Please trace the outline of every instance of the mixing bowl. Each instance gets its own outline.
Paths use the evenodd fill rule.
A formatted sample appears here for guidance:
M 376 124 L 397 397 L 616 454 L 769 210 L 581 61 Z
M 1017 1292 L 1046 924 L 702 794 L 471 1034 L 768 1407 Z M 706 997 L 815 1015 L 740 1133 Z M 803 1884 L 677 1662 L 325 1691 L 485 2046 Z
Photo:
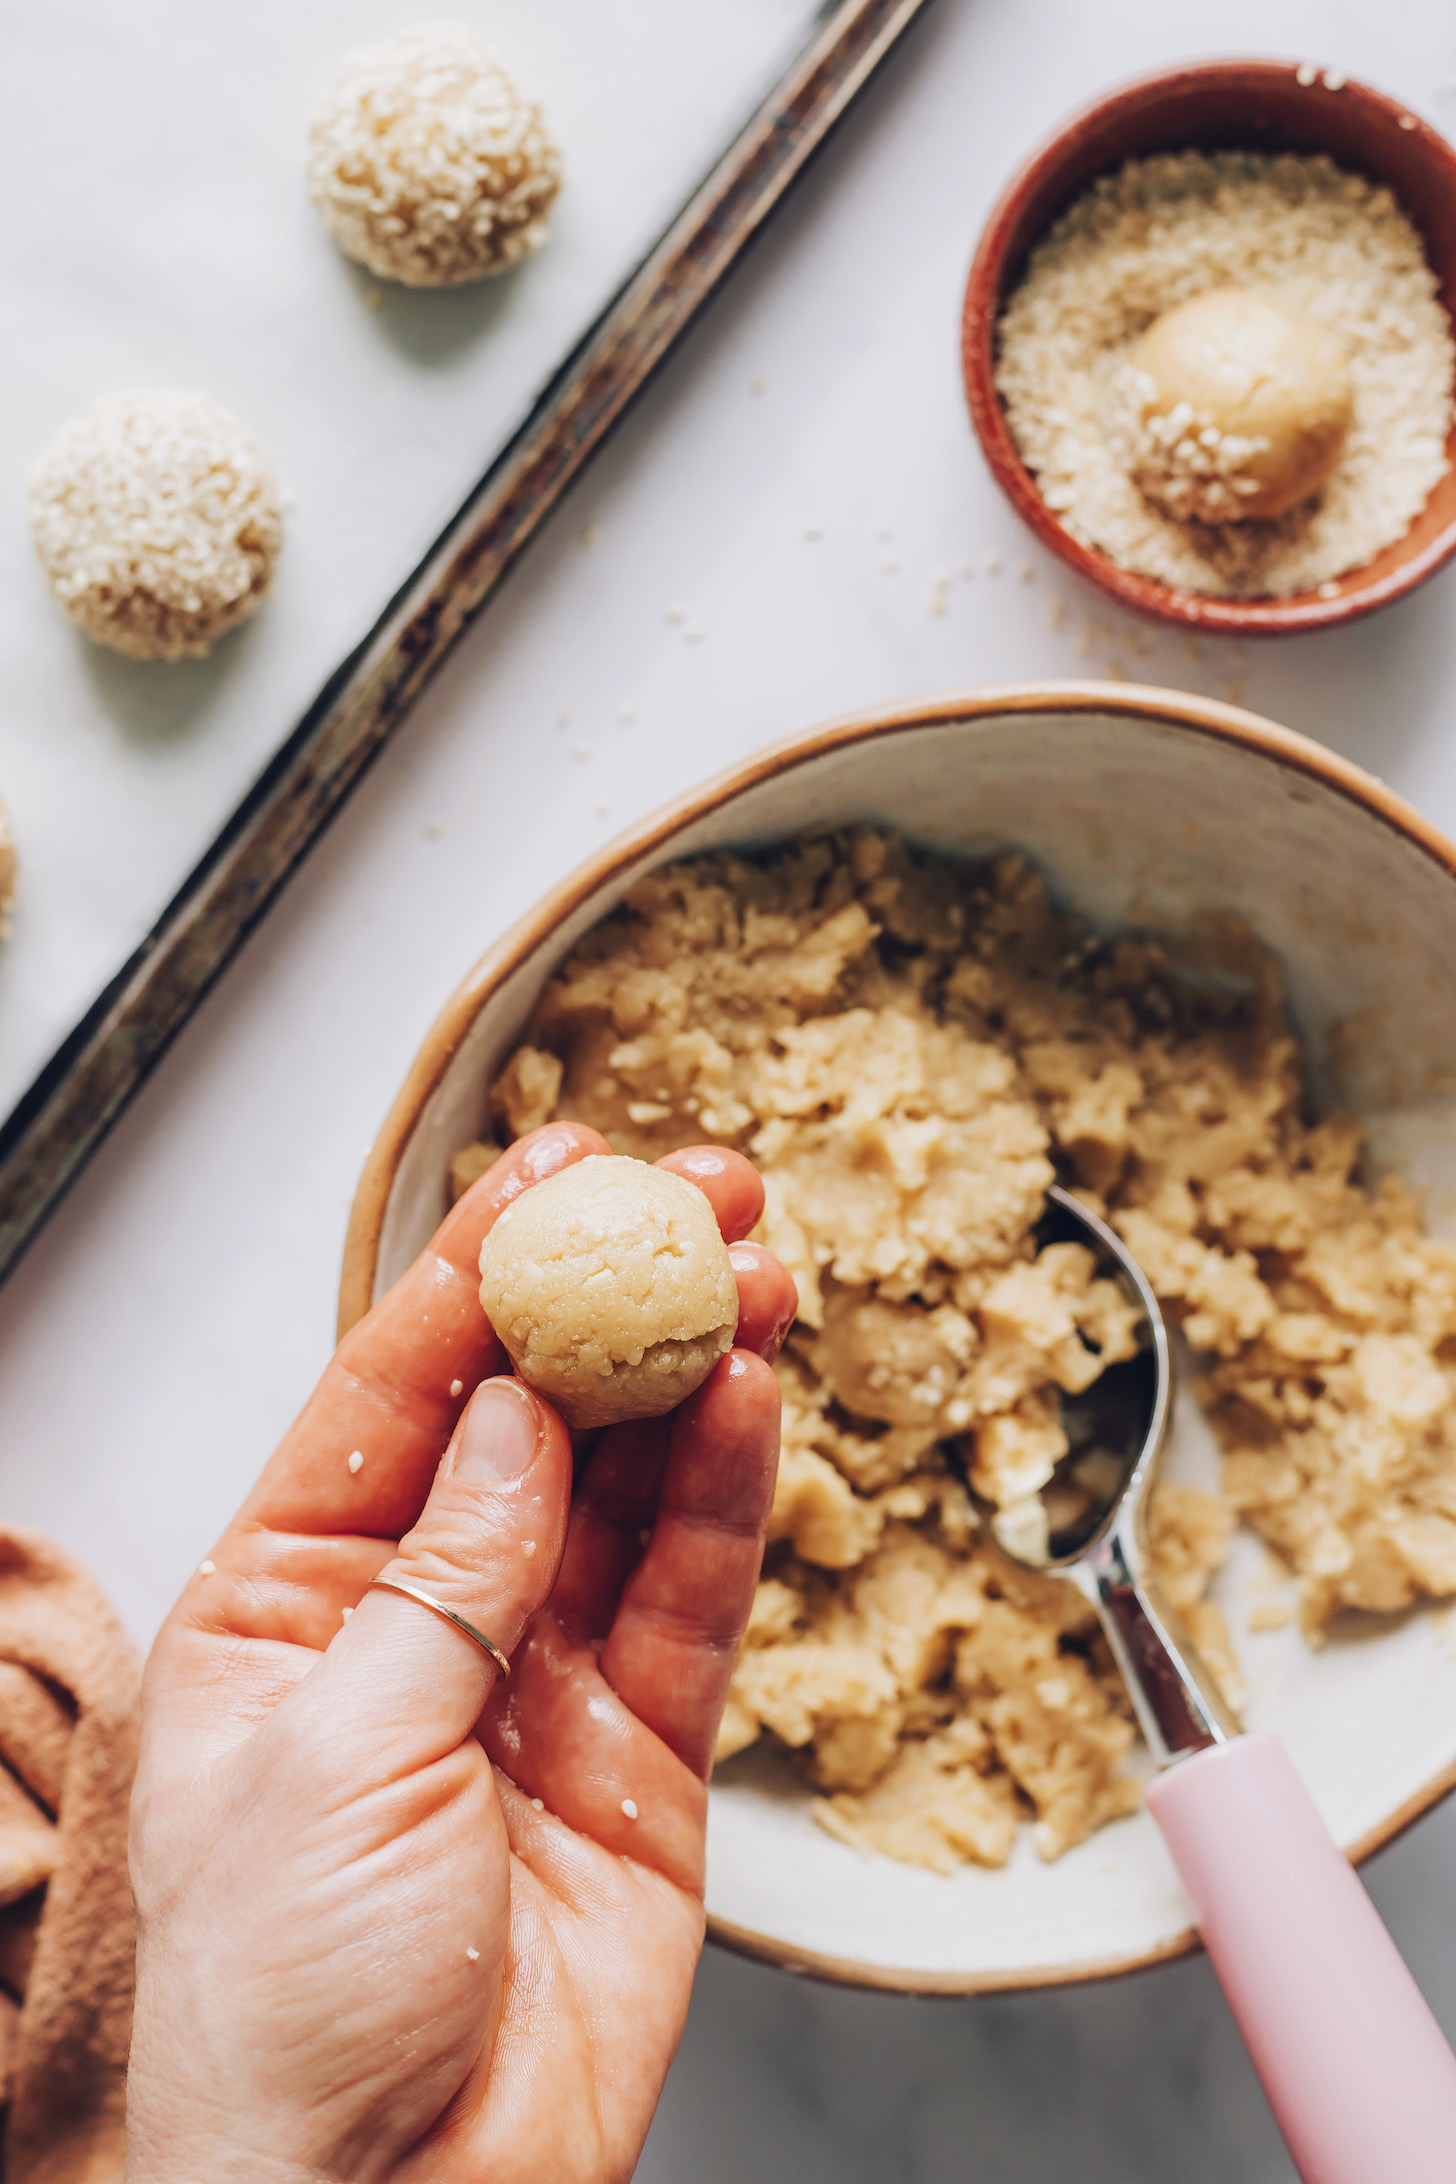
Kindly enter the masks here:
M 1098 926 L 1180 928 L 1209 913 L 1238 914 L 1278 955 L 1318 1106 L 1350 1109 L 1366 1123 L 1374 1168 L 1398 1167 L 1425 1191 L 1428 1221 L 1438 1233 L 1456 1234 L 1456 850 L 1382 785 L 1315 744 L 1252 715 L 1205 699 L 1121 684 L 1051 683 L 956 694 L 840 720 L 757 754 L 641 824 L 578 869 L 490 949 L 448 1002 L 413 1064 L 367 1163 L 353 1209 L 341 1282 L 340 1328 L 353 1324 L 421 1249 L 444 1210 L 449 1156 L 485 1130 L 488 1087 L 557 963 L 647 868 L 720 845 L 760 845 L 845 821 L 872 821 L 959 855 L 1017 847 Z M 949 1878 L 856 1853 L 815 1826 L 806 1784 L 784 1757 L 753 1751 L 728 1764 L 711 1792 L 708 1909 L 714 1936 L 761 1958 L 846 1981 L 911 1991 L 963 1992 L 1074 1980 L 1145 1965 L 1193 1946 L 1189 1907 L 1151 1821 L 1143 1814 L 1109 1826 L 1051 1865 L 1038 1861 L 1027 1832 L 1006 1869 L 965 1868 Z M 1279 1734 L 1339 1842 L 1358 1858 L 1377 1848 L 1456 1783 L 1456 1652 L 1449 1610 L 1350 1620 L 1316 1653 L 1291 1629 L 1250 1632 L 1249 1607 L 1269 1581 L 1263 1548 L 1241 1536 L 1219 1583 L 1250 1690 L 1244 1725 Z M 1217 1472 L 1212 1438 L 1185 1391 L 1174 1428 L 1170 1474 L 1209 1484 Z M 439 935 L 442 965 L 460 944 L 453 927 Z

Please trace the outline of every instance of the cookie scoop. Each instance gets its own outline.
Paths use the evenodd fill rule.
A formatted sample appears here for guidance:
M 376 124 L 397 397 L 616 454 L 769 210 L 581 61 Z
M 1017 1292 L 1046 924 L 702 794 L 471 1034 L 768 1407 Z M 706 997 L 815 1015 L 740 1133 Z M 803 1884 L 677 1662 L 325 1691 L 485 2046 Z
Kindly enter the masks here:
M 571 1428 L 586 1428 L 663 1415 L 693 1393 L 733 1342 L 738 1312 L 737 1287 L 729 1255 L 706 1196 L 684 1178 L 631 1157 L 592 1155 L 529 1188 L 502 1212 L 481 1248 L 481 1303 L 521 1379 L 552 1403 Z

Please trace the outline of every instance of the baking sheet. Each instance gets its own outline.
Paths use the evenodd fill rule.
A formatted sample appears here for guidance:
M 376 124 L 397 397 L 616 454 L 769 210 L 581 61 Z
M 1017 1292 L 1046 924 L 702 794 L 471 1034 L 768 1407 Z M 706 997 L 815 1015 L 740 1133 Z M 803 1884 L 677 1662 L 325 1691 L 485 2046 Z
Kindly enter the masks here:
M 12 330 L 0 439 L 7 514 L 0 528 L 0 783 L 19 845 L 22 884 L 0 964 L 0 1117 L 13 1110 L 41 1068 L 136 948 L 340 659 L 358 643 L 574 345 L 819 20 L 818 0 L 735 0 L 725 9 L 685 8 L 671 0 L 495 0 L 453 11 L 488 38 L 543 104 L 563 149 L 566 179 L 546 248 L 499 281 L 431 295 L 382 285 L 336 253 L 307 201 L 302 172 L 308 110 L 346 51 L 412 19 L 383 0 L 259 0 L 245 15 L 173 1 L 121 12 L 98 0 L 33 1 L 9 19 L 9 65 L 0 84 L 0 150 L 13 217 L 0 238 L 0 282 Z M 24 473 L 54 432 L 102 391 L 141 384 L 200 386 L 237 411 L 271 457 L 289 502 L 286 543 L 272 599 L 205 662 L 133 663 L 86 643 L 52 604 L 31 551 L 24 513 Z M 520 735 L 549 733 L 550 721 L 522 719 Z

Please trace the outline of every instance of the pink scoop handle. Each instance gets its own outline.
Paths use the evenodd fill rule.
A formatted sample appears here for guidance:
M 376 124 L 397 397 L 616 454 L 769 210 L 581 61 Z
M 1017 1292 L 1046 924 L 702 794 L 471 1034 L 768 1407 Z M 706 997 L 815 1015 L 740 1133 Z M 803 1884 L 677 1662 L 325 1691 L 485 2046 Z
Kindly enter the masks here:
M 1303 2184 L 1446 2184 L 1456 2176 L 1456 2059 L 1361 1883 L 1333 1840 L 1278 1740 L 1253 1733 L 1179 1761 L 1150 1786 L 1146 1798 L 1195 1907 L 1199 1929 Z

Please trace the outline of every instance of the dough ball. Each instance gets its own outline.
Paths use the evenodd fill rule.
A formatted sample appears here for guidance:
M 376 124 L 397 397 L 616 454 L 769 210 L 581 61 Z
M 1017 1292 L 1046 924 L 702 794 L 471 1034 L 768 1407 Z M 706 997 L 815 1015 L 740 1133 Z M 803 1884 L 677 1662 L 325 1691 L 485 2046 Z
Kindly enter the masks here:
M 1176 519 L 1218 523 L 1280 516 L 1325 485 L 1339 457 L 1353 409 L 1346 353 L 1333 333 L 1260 291 L 1229 288 L 1206 293 L 1163 314 L 1133 349 L 1122 387 L 1134 411 L 1129 467 L 1138 487 Z
M 34 542 L 53 589 L 68 615 L 90 638 L 133 657 L 173 660 L 206 654 L 215 640 L 253 612 L 269 589 L 282 538 L 281 510 L 273 481 L 257 447 L 235 418 L 203 394 L 175 390 L 139 390 L 104 397 L 62 433 L 30 472 L 29 503 Z
M 694 1391 L 733 1342 L 739 1305 L 732 1266 L 707 1197 L 682 1178 L 630 1157 L 592 1156 L 529 1188 L 506 1208 L 485 1240 L 480 1257 L 482 1305 L 522 1379 L 553 1403 L 570 1426 L 581 1428 L 664 1414 Z
M 487 45 L 461 24 L 421 26 L 354 53 L 317 109 L 311 126 L 308 177 L 311 197 L 340 248 L 379 276 L 413 286 L 451 286 L 502 272 L 534 251 L 546 235 L 546 216 L 560 186 L 560 158 L 537 106 L 523 95 Z

